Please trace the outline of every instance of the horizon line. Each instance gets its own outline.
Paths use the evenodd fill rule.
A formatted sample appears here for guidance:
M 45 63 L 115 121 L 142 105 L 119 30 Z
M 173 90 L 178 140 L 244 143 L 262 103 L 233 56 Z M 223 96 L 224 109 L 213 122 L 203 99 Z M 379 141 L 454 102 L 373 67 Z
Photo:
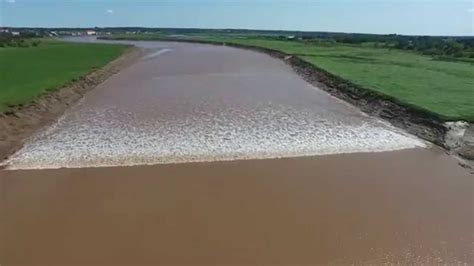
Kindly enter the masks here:
M 357 32 L 328 31 L 322 30 L 316 30 L 312 31 L 304 30 L 286 30 L 268 29 L 246 28 L 216 28 L 208 27 L 204 28 L 184 27 L 164 27 L 142 26 L 94 26 L 86 27 L 82 26 L 78 27 L 65 26 L 67 27 L 55 26 L 5 26 L 1 25 L 0 28 L 20 28 L 35 29 L 102 29 L 107 28 L 111 29 L 116 28 L 131 28 L 154 29 L 168 29 L 191 30 L 225 30 L 258 31 L 281 32 L 287 32 L 310 33 L 325 33 L 348 34 L 371 35 L 396 35 L 401 36 L 422 37 L 426 36 L 427 37 L 474 37 L 474 32 L 470 35 L 455 35 L 445 34 L 441 35 L 419 34 L 388 33 L 379 33 Z

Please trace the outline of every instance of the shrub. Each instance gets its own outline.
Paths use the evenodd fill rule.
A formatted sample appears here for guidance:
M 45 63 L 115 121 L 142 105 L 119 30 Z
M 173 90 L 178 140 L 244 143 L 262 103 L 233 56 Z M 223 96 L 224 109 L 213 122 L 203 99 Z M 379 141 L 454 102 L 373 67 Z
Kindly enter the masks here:
M 9 41 L 7 44 L 8 46 L 13 47 L 17 47 L 18 46 L 16 42 L 14 41 Z

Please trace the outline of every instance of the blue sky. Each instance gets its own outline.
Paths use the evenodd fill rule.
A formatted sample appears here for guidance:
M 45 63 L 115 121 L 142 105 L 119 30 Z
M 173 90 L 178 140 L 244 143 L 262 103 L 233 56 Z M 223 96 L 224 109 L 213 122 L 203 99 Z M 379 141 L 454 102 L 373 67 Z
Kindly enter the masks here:
M 418 34 L 435 35 L 474 35 L 474 0 L 292 0 L 136 0 L 0 0 L 0 25 L 5 26 L 80 27 L 105 26 L 130 26 L 196 28 L 231 28 L 324 31 L 378 33 Z

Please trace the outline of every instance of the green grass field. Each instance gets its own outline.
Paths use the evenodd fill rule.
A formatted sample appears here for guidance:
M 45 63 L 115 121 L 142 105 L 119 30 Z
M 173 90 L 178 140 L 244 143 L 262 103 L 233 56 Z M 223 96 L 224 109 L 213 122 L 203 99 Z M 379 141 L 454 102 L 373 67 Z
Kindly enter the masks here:
M 325 45 L 310 43 L 253 38 L 244 39 L 240 38 L 231 38 L 207 37 L 212 41 L 227 42 L 268 48 L 281 51 L 296 56 L 333 74 L 361 86 L 395 98 L 402 102 L 419 107 L 437 114 L 445 120 L 463 120 L 474 121 L 474 64 L 467 62 L 453 62 L 436 60 L 430 57 L 399 50 L 350 45 L 335 44 Z
M 115 59 L 125 51 L 126 46 L 120 45 L 88 44 L 77 44 L 54 41 L 43 41 L 38 47 L 20 48 L 0 48 L 0 71 L 1 75 L 0 84 L 0 111 L 6 110 L 8 106 L 28 103 L 40 95 L 48 91 L 56 89 L 79 77 L 83 76 Z
M 371 45 L 347 45 L 335 43 L 313 43 L 298 41 L 290 41 L 256 37 L 236 36 L 188 35 L 189 39 L 223 43 L 222 42 L 262 47 L 281 51 L 296 56 L 333 74 L 363 87 L 394 98 L 399 101 L 431 112 L 446 120 L 461 120 L 474 121 L 474 62 L 464 62 L 442 61 L 412 52 L 383 48 L 376 48 Z M 150 40 L 153 36 L 129 35 L 128 38 Z M 158 35 L 155 39 L 160 39 L 163 35 Z M 126 35 L 120 38 L 127 39 Z

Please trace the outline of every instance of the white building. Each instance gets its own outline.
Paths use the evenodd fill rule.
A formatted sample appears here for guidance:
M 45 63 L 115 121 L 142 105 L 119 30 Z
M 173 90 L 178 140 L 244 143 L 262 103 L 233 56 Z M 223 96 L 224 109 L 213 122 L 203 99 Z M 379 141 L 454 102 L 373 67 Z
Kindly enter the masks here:
M 87 30 L 86 33 L 86 35 L 91 36 L 97 35 L 97 32 L 92 30 Z

